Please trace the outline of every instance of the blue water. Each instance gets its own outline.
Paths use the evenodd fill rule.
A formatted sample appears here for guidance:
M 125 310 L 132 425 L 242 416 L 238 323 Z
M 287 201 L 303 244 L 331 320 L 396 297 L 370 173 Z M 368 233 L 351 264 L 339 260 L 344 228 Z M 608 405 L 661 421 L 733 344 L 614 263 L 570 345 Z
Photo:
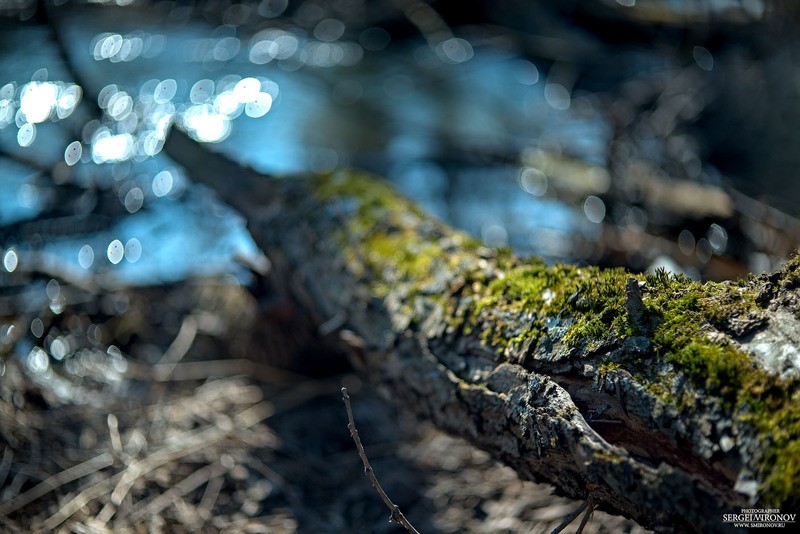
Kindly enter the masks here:
M 84 277 L 99 276 L 107 283 L 148 284 L 179 280 L 192 275 L 229 274 L 240 281 L 248 278 L 236 257 L 258 259 L 259 253 L 241 218 L 183 175 L 159 148 L 173 120 L 186 125 L 191 112 L 203 117 L 196 135 L 216 140 L 213 148 L 264 173 L 277 174 L 325 170 L 345 164 L 377 169 L 435 215 L 496 245 L 510 244 L 522 253 L 538 253 L 552 260 L 569 260 L 567 242 L 575 236 L 593 237 L 599 230 L 577 209 L 552 198 L 535 196 L 520 189 L 518 165 L 450 162 L 443 157 L 455 148 L 470 153 L 487 149 L 513 155 L 527 148 L 544 147 L 590 163 L 602 162 L 612 132 L 602 113 L 577 96 L 548 84 L 545 70 L 507 51 L 476 45 L 465 62 L 444 61 L 420 41 L 373 55 L 351 41 L 321 42 L 312 37 L 286 32 L 274 42 L 197 22 L 160 26 L 135 13 L 124 19 L 97 11 L 68 18 L 63 28 L 70 55 L 84 82 L 84 102 L 63 119 L 54 116 L 33 125 L 37 136 L 29 142 L 13 119 L 0 128 L 0 148 L 31 165 L 0 159 L 0 225 L 35 219 L 52 208 L 59 182 L 94 188 L 118 208 L 109 227 L 85 236 L 43 236 L 36 248 L 22 236 L 0 244 L 0 254 L 10 249 L 53 257 Z M 5 52 L 0 59 L 0 87 L 12 81 L 14 90 L 6 105 L 21 105 L 21 89 L 28 82 L 74 84 L 52 44 L 40 29 L 20 28 L 0 35 Z M 108 112 L 104 124 L 87 131 L 82 125 L 95 106 L 86 100 L 97 94 Z M 76 165 L 67 167 L 65 149 L 76 140 L 83 150 Z M 279 55 L 267 63 L 256 52 L 266 50 Z M 56 168 L 55 179 L 36 167 Z M 213 82 L 214 94 L 197 93 Z M 260 100 L 247 91 L 253 83 Z M 166 182 L 162 170 L 172 168 Z

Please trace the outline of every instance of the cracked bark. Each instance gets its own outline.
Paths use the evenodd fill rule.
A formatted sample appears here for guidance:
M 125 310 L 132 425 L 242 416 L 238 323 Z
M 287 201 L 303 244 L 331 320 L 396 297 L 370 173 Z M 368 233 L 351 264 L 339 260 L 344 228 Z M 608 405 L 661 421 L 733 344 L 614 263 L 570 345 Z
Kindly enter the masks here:
M 721 518 L 742 508 L 788 506 L 798 503 L 797 489 L 777 503 L 764 501 L 766 434 L 743 419 L 741 410 L 724 410 L 724 400 L 693 386 L 679 368 L 645 378 L 620 366 L 604 367 L 609 361 L 633 361 L 670 368 L 657 353 L 645 323 L 653 312 L 644 307 L 653 292 L 630 280 L 623 282 L 621 300 L 634 328 L 628 337 L 605 336 L 575 344 L 566 335 L 574 321 L 568 311 L 476 305 L 483 290 L 523 263 L 506 253 L 489 249 L 420 212 L 378 180 L 360 178 L 351 184 L 347 172 L 323 177 L 270 178 L 238 165 L 174 130 L 164 148 L 189 171 L 190 177 L 215 189 L 221 198 L 241 211 L 254 238 L 272 260 L 272 277 L 291 291 L 317 325 L 335 320 L 356 365 L 402 407 L 477 445 L 516 470 L 522 478 L 552 483 L 560 493 L 579 499 L 591 498 L 599 507 L 621 513 L 659 531 L 722 532 L 732 529 Z M 787 391 L 797 391 L 797 307 L 794 289 L 778 288 L 779 275 L 750 282 L 758 289 L 764 316 L 726 317 L 718 328 L 703 324 L 702 335 L 721 346 L 732 346 L 751 357 L 753 367 L 780 378 Z M 670 391 L 696 391 L 691 410 L 670 401 Z M 662 395 L 654 394 L 653 376 L 666 376 Z

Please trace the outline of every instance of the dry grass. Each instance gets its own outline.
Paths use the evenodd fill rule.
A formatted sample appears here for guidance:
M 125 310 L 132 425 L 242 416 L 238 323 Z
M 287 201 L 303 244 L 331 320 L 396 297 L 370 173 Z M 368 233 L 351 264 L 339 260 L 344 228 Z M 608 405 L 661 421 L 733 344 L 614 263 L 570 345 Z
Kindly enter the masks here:
M 325 532 L 403 532 L 401 527 L 388 521 L 388 512 L 366 478 L 347 428 L 347 418 L 338 389 L 347 384 L 353 399 L 354 413 L 370 462 L 389 496 L 422 533 L 549 532 L 580 503 L 552 496 L 551 487 L 518 480 L 513 471 L 493 462 L 484 452 L 399 413 L 353 374 L 314 379 L 293 374 L 241 357 L 258 349 L 246 340 L 254 326 L 253 298 L 239 287 L 212 284 L 121 292 L 114 297 L 129 302 L 123 313 L 103 315 L 89 298 L 69 306 L 59 314 L 43 311 L 6 317 L 5 322 L 26 330 L 3 338 L 4 365 L 0 385 L 0 529 L 9 532 L 135 533 L 144 532 L 233 532 L 240 533 Z M 597 511 L 583 532 L 644 532 L 636 524 Z M 36 370 L 29 358 L 39 347 L 53 352 L 53 340 L 60 339 L 72 348 L 61 361 L 50 357 L 47 371 Z M 34 317 L 42 319 L 45 331 L 39 339 L 29 333 Z M 93 325 L 102 327 L 102 336 L 89 334 Z

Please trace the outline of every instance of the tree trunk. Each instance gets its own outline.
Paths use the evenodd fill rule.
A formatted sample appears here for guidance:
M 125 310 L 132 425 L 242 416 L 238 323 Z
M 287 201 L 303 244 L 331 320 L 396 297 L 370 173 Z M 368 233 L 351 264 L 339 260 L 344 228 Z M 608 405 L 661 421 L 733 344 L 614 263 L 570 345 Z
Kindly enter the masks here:
M 274 179 L 241 167 L 174 130 L 166 144 L 167 153 L 187 168 L 191 177 L 210 186 L 245 215 L 252 235 L 274 263 L 270 276 L 289 288 L 317 324 L 339 328 L 340 337 L 349 344 L 353 362 L 404 408 L 483 448 L 527 479 L 551 482 L 561 493 L 620 512 L 655 530 L 716 532 L 734 529 L 722 514 L 739 513 L 741 508 L 776 508 L 794 514 L 800 501 L 800 393 L 798 386 L 800 335 L 796 286 L 800 283 L 800 262 L 792 259 L 782 271 L 738 283 L 702 284 L 660 273 L 652 276 L 519 260 L 508 251 L 492 249 L 426 215 L 380 179 L 345 170 L 326 175 Z

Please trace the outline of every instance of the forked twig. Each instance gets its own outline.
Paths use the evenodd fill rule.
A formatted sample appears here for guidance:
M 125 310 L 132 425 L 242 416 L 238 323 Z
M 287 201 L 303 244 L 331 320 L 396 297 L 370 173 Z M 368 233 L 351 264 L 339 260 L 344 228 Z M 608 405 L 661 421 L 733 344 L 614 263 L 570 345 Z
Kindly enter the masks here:
M 564 530 L 564 529 L 582 513 L 585 511 L 584 516 L 575 534 L 580 534 L 583 530 L 588 521 L 589 518 L 595 507 L 594 499 L 590 496 L 587 500 L 580 505 L 576 510 L 571 513 L 555 528 L 551 532 L 551 534 L 557 534 Z
M 393 503 L 381 486 L 369 462 L 362 444 L 357 430 L 355 424 L 349 396 L 344 386 L 341 390 L 349 421 L 348 428 L 357 448 L 358 453 L 362 461 L 366 475 L 381 498 L 390 511 L 390 519 L 404 527 L 409 532 L 413 534 L 420 534 L 405 517 L 402 513 L 397 505 Z
M 114 464 L 114 459 L 112 455 L 108 453 L 103 453 L 82 463 L 60 472 L 50 477 L 27 491 L 0 505 L 0 515 L 4 516 L 14 512 L 37 499 L 42 497 L 68 483 L 84 477 L 110 466 Z
M 144 501 L 128 513 L 131 519 L 134 524 L 140 524 L 148 517 L 155 516 L 168 507 L 175 504 L 178 499 L 183 497 L 200 486 L 209 482 L 210 480 L 223 475 L 226 470 L 218 461 L 205 466 L 196 471 L 176 484 L 166 491 L 158 496 L 148 501 Z

